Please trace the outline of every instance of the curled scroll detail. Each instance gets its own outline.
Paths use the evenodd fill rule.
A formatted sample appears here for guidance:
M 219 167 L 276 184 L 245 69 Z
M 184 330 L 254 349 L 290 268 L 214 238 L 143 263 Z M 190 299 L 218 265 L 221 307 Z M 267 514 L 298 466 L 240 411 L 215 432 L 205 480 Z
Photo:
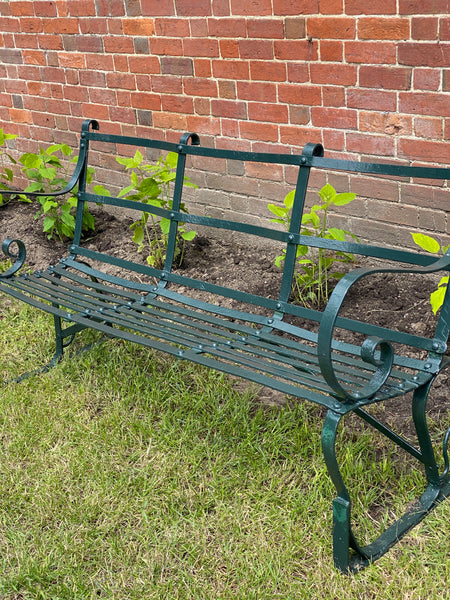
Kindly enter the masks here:
M 23 242 L 17 239 L 10 240 L 12 239 L 7 238 L 3 241 L 2 246 L 2 251 L 6 256 L 8 258 L 14 261 L 11 267 L 6 271 L 0 274 L 0 278 L 6 278 L 10 277 L 19 271 L 23 266 L 25 262 L 26 256 L 26 251 L 25 246 Z M 18 251 L 15 253 L 11 251 L 11 247 L 14 243 L 17 247 Z

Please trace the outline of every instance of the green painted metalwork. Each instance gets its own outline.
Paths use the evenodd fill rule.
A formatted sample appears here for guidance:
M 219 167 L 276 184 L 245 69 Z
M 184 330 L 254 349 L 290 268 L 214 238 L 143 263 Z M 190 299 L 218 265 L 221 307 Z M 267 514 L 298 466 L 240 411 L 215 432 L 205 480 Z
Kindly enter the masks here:
M 1 250 L 14 264 L 0 276 L 0 291 L 54 315 L 56 353 L 50 364 L 25 376 L 46 370 L 57 363 L 78 332 L 89 327 L 109 336 L 121 338 L 279 390 L 296 398 L 317 403 L 327 409 L 322 432 L 322 448 L 328 471 L 338 494 L 333 503 L 333 551 L 336 567 L 345 573 L 358 570 L 385 553 L 404 534 L 427 515 L 434 506 L 450 494 L 449 427 L 443 435 L 442 449 L 444 468 L 440 474 L 427 426 L 426 413 L 427 398 L 434 380 L 449 362 L 445 356 L 450 329 L 450 291 L 446 296 L 435 331 L 426 336 L 402 332 L 341 315 L 342 304 L 355 283 L 376 273 L 430 274 L 450 270 L 450 253 L 437 260 L 434 256 L 390 248 L 381 244 L 361 244 L 306 236 L 299 233 L 311 170 L 362 173 L 379 176 L 441 180 L 449 179 L 450 169 L 358 162 L 325 158 L 321 144 L 306 144 L 302 154 L 253 153 L 201 146 L 198 135 L 186 132 L 177 144 L 163 141 L 103 134 L 96 120 L 86 120 L 82 127 L 78 162 L 68 186 L 54 195 L 65 194 L 78 184 L 78 202 L 74 240 L 69 247 L 69 255 L 47 270 L 21 274 L 27 256 L 21 240 L 6 239 Z M 335 445 L 338 427 L 344 417 L 351 411 L 423 465 L 426 480 L 423 494 L 413 508 L 366 547 L 359 546 L 351 529 L 351 499 L 338 464 Z M 276 228 L 181 212 L 185 170 L 189 157 L 295 167 L 299 170 L 289 232 Z M 252 245 L 256 239 L 284 244 L 287 253 L 277 299 L 202 280 L 190 278 L 173 268 L 179 222 L 223 232 L 245 234 Z M 115 154 L 116 147 L 132 146 L 179 154 L 171 208 L 167 209 L 121 198 L 97 195 L 86 188 L 86 176 L 91 144 Z M 170 220 L 166 259 L 162 269 L 138 263 L 84 247 L 82 237 L 82 218 L 85 204 L 93 202 L 122 209 L 145 211 Z M 290 294 L 295 267 L 296 251 L 298 244 L 357 254 L 387 261 L 383 266 L 353 270 L 339 282 L 323 312 L 294 304 Z M 417 435 L 416 446 L 376 419 L 366 407 L 412 393 L 412 416 Z M 362 344 L 339 340 L 335 335 L 337 328 L 362 336 Z M 232 300 L 238 308 L 231 309 L 207 300 L 208 295 Z M 122 270 L 113 276 L 102 269 L 108 264 Z M 129 276 L 139 274 L 139 282 Z

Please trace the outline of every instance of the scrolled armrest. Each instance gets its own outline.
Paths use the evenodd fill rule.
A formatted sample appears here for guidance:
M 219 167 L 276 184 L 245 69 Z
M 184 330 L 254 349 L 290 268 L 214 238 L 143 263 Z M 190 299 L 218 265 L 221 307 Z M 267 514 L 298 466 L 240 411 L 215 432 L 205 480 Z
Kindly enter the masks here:
M 364 362 L 369 363 L 377 367 L 370 381 L 364 386 L 354 392 L 344 388 L 339 381 L 334 370 L 332 356 L 332 345 L 334 329 L 344 300 L 351 288 L 357 281 L 369 275 L 380 273 L 407 273 L 428 274 L 444 270 L 450 271 L 450 254 L 447 254 L 426 267 L 396 268 L 382 268 L 378 269 L 362 268 L 356 269 L 343 277 L 338 283 L 332 293 L 323 314 L 318 334 L 318 357 L 320 369 L 325 380 L 339 398 L 343 400 L 360 400 L 372 397 L 382 387 L 389 376 L 392 368 L 394 351 L 390 342 L 374 336 L 368 337 L 361 346 L 361 357 Z M 375 357 L 379 351 L 379 358 Z
M 14 259 L 14 263 L 12 265 L 8 270 L 4 272 L 0 272 L 0 278 L 4 279 L 10 277 L 16 273 L 19 269 L 23 267 L 26 257 L 26 250 L 25 246 L 23 242 L 17 239 L 10 239 L 8 238 L 3 241 L 2 246 L 2 252 L 10 259 Z M 16 243 L 19 252 L 15 253 L 11 252 L 11 246 Z

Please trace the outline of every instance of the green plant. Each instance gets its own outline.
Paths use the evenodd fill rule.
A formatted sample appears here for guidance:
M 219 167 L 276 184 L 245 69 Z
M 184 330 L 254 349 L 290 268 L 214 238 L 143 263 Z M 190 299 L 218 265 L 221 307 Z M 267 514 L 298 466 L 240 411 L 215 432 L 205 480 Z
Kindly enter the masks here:
M 424 250 L 433 254 L 439 254 L 441 251 L 443 255 L 449 250 L 450 244 L 446 246 L 441 246 L 433 237 L 419 233 L 411 233 L 414 241 L 418 246 Z M 448 275 L 441 278 L 437 288 L 430 296 L 430 302 L 434 315 L 440 309 L 443 303 L 449 280 L 449 276 Z
M 4 133 L 2 128 L 0 128 L 0 206 L 7 203 L 10 198 L 10 194 L 6 197 L 2 195 L 1 190 L 6 191 L 10 191 L 13 180 L 13 173 L 12 169 L 6 166 L 6 160 L 14 166 L 16 163 L 15 159 L 8 153 L 2 150 L 1 146 L 3 146 L 6 140 L 15 139 L 18 135 L 12 134 Z
M 178 155 L 170 151 L 166 156 L 160 157 L 155 165 L 145 164 L 142 153 L 137 150 L 133 158 L 116 157 L 117 162 L 130 171 L 130 184 L 119 192 L 119 196 L 131 200 L 170 210 L 173 206 L 170 192 L 170 184 L 175 180 Z M 162 267 L 166 256 L 170 223 L 170 219 L 162 218 L 150 213 L 142 212 L 141 217 L 130 226 L 133 231 L 133 241 L 138 245 L 138 252 L 148 251 L 146 259 L 151 266 Z M 176 249 L 175 259 L 181 264 L 184 252 L 185 242 L 194 239 L 196 232 L 186 230 L 183 223 L 179 223 L 178 231 L 179 243 Z M 196 187 L 186 176 L 184 180 L 185 184 L 191 187 Z M 180 211 L 188 212 L 184 204 L 181 204 Z
M 295 272 L 293 285 L 294 293 L 304 306 L 319 305 L 327 301 L 331 289 L 330 280 L 336 281 L 343 277 L 344 273 L 332 269 L 338 263 L 351 263 L 354 259 L 352 254 L 341 251 L 330 252 L 322 248 L 315 249 L 300 244 L 297 248 L 296 262 L 299 269 Z M 302 235 L 341 241 L 345 241 L 348 236 L 357 241 L 359 240 L 355 235 L 345 230 L 333 227 L 328 227 L 327 218 L 331 206 L 344 206 L 355 199 L 356 193 L 342 193 L 338 194 L 331 184 L 327 183 L 318 193 L 323 203 L 314 205 L 308 213 L 303 213 L 300 231 Z M 295 189 L 286 195 L 282 206 L 272 204 L 268 205 L 269 210 L 277 217 L 271 221 L 284 225 L 289 231 L 291 220 L 291 213 L 294 201 Z M 275 259 L 275 263 L 279 268 L 285 259 L 285 252 Z
M 19 159 L 23 166 L 22 170 L 33 182 L 25 188 L 24 192 L 54 192 L 64 187 L 67 183 L 69 176 L 69 164 L 77 162 L 77 156 L 73 157 L 73 150 L 65 144 L 55 144 L 46 149 L 40 149 L 38 153 L 25 153 Z M 37 197 L 41 206 L 35 216 L 36 219 L 43 215 L 43 230 L 49 239 L 56 237 L 61 240 L 73 238 L 75 227 L 75 212 L 77 204 L 76 194 L 78 187 L 76 186 L 72 191 L 69 197 L 64 196 L 58 197 L 47 196 Z M 86 206 L 83 216 L 83 230 L 95 230 L 95 219 Z M 89 167 L 87 177 L 87 184 L 92 181 L 94 169 Z M 64 164 L 56 154 L 60 152 L 66 158 L 72 157 Z M 30 201 L 25 194 L 20 197 L 24 201 Z

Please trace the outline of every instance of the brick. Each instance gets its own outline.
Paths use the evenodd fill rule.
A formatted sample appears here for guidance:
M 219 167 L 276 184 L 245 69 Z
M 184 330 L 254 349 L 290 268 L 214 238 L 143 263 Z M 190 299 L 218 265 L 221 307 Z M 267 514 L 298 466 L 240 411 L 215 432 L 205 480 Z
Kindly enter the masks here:
M 310 108 L 305 106 L 297 106 L 293 105 L 289 107 L 289 123 L 293 124 L 307 125 L 310 121 Z
M 266 40 L 239 40 L 238 45 L 239 50 L 239 54 L 242 59 L 251 59 L 272 60 L 274 55 L 273 45 L 272 41 Z
M 114 90 L 107 90 L 100 88 L 91 88 L 89 91 L 89 101 L 100 104 L 106 104 L 110 106 L 116 106 L 116 94 Z
M 320 40 L 320 61 L 342 62 L 343 56 L 343 43 L 340 41 Z
M 446 94 L 428 93 L 424 92 L 422 93 L 418 92 L 416 93 L 400 93 L 399 100 L 399 111 L 408 114 L 428 115 L 432 116 L 450 117 L 450 103 Z
M 133 19 L 123 19 L 123 31 L 125 35 L 138 36 L 152 36 L 154 33 L 154 23 L 153 19 L 141 18 L 137 18 Z
M 415 68 L 413 74 L 413 85 L 415 89 L 435 91 L 439 90 L 441 82 L 441 69 Z
M 439 39 L 442 41 L 450 41 L 450 17 L 440 18 L 439 31 Z
M 262 16 L 267 15 L 272 15 L 272 11 L 271 0 L 247 0 L 243 3 L 242 0 L 230 0 L 231 12 L 234 15 Z
M 322 129 L 315 129 L 311 126 L 304 127 L 296 126 L 286 126 L 282 125 L 280 128 L 280 142 L 288 146 L 296 148 L 302 148 L 307 143 L 313 140 L 318 143 L 322 142 Z
M 70 15 L 79 17 L 88 16 L 95 16 L 96 12 L 94 0 L 67 0 L 67 7 Z
M 152 54 L 160 55 L 165 56 L 183 56 L 183 43 L 182 39 L 166 38 L 155 38 L 150 40 L 150 50 Z
M 333 18 L 329 17 L 309 17 L 307 20 L 307 35 L 313 38 L 324 39 L 354 39 L 356 32 L 355 20 L 351 18 L 341 17 L 337 17 Z
M 363 17 L 358 20 L 358 35 L 360 39 L 387 40 L 396 40 L 409 39 L 410 33 L 409 19 L 399 18 L 381 18 Z
M 249 80 L 249 66 L 248 61 L 228 60 L 213 60 L 212 62 L 213 76 L 217 78 L 240 80 Z
M 222 58 L 239 58 L 239 44 L 237 40 L 225 39 L 219 40 L 220 54 Z
M 395 64 L 397 61 L 397 44 L 390 42 L 382 43 L 363 41 L 365 42 L 355 41 L 350 41 L 345 43 L 345 60 L 350 63 L 375 64 Z
M 95 0 L 96 12 L 98 16 L 120 17 L 125 15 L 125 11 L 124 2 L 121 0 Z
M 270 81 L 275 81 L 282 82 L 286 80 L 286 67 L 285 63 L 281 62 L 255 61 L 250 61 L 250 69 L 251 79 L 255 80 Z
M 307 40 L 284 40 L 282 41 L 275 41 L 274 46 L 275 58 L 280 60 L 313 61 L 318 60 L 318 43 Z
M 410 88 L 411 80 L 411 69 L 398 67 L 383 67 L 361 66 L 359 74 L 359 86 L 378 89 L 385 89 L 406 90 Z
M 436 40 L 438 36 L 439 21 L 437 17 L 413 17 L 411 21 L 411 38 L 414 40 Z
M 19 19 L 8 18 L 0 17 L 0 30 L 2 33 L 11 32 L 19 32 L 20 30 L 20 23 Z
M 284 28 L 282 19 L 266 18 L 259 18 L 257 17 L 247 20 L 247 38 L 259 38 L 280 39 L 284 39 Z
M 63 71 L 58 67 L 43 67 L 39 70 L 44 81 L 65 84 L 65 76 Z
M 7 1 L 4 0 L 0 1 L 0 15 L 6 16 L 10 16 L 11 15 L 11 11 L 10 4 L 9 0 Z
M 367 112 L 361 111 L 359 114 L 359 127 L 360 131 L 364 131 L 378 133 L 395 136 L 400 135 L 412 135 L 412 121 L 411 117 L 394 113 Z
M 367 154 L 379 157 L 390 157 L 395 155 L 395 140 L 386 136 L 376 135 L 371 135 L 369 136 L 362 133 L 347 133 L 347 151 L 356 152 L 359 154 Z
M 187 131 L 187 118 L 185 115 L 169 113 L 161 112 L 154 112 L 153 115 L 153 123 L 154 127 L 162 129 L 168 131 L 172 130 L 179 131 Z
M 219 97 L 226 99 L 236 99 L 237 95 L 236 90 L 236 82 L 232 81 L 227 81 L 223 80 L 219 82 Z M 238 84 L 240 83 L 242 82 L 238 82 Z
M 9 108 L 9 113 L 11 121 L 18 123 L 33 123 L 31 112 L 28 110 Z
M 190 35 L 189 21 L 186 19 L 181 19 L 175 18 L 171 19 L 157 18 L 155 21 L 155 31 L 156 35 L 161 36 L 184 38 Z
M 269 122 L 280 123 L 288 123 L 288 110 L 287 106 L 280 104 L 257 102 L 248 102 L 248 116 L 249 120 Z
M 183 96 L 171 95 L 169 96 L 162 96 L 161 101 L 162 110 L 169 112 L 174 112 L 186 114 L 193 114 L 193 99 L 189 97 Z
M 19 49 L 0 48 L 0 59 L 3 63 L 18 64 L 22 64 L 23 62 L 22 53 Z
M 357 80 L 357 71 L 355 66 L 351 65 L 339 65 L 338 68 L 334 65 L 315 63 L 310 64 L 311 80 L 312 83 L 321 84 L 331 84 L 347 86 L 355 85 Z
M 210 57 L 219 57 L 219 45 L 217 40 L 213 39 L 190 39 L 188 38 L 183 41 L 185 55 L 195 57 L 195 56 Z
M 77 52 L 90 53 L 102 53 L 104 49 L 103 46 L 103 41 L 100 36 L 92 35 L 81 35 L 79 36 L 75 36 L 76 48 Z
M 136 111 L 137 115 L 137 121 L 139 125 L 146 126 L 153 126 L 153 115 L 151 111 L 143 110 L 138 110 Z
M 217 119 L 209 117 L 194 115 L 187 115 L 187 129 L 190 131 L 194 131 L 201 135 L 206 134 L 216 136 L 220 135 L 221 131 L 220 123 Z
M 335 15 L 342 14 L 344 9 L 343 8 L 343 0 L 319 0 L 319 13 L 322 14 Z
M 198 97 L 194 98 L 194 113 L 200 115 L 211 115 L 211 100 L 208 98 L 201 97 Z
M 119 74 L 122 73 L 128 73 L 130 69 L 128 59 L 128 57 L 120 54 L 118 54 L 113 57 L 114 63 L 114 71 Z
M 400 157 L 404 157 L 410 160 L 422 160 L 426 162 L 441 164 L 450 164 L 450 143 L 446 142 L 442 142 L 421 140 L 400 139 L 398 146 L 398 154 Z
M 189 78 L 185 78 L 183 84 L 184 88 L 184 92 L 188 95 L 193 96 L 202 96 L 212 98 L 214 98 L 218 96 L 217 82 L 213 80 L 209 79 Z
M 395 92 L 374 90 L 356 89 L 347 89 L 347 107 L 361 109 L 392 112 L 396 110 L 397 104 L 397 97 Z
M 304 17 L 286 17 L 284 20 L 284 37 L 287 39 L 301 39 L 305 37 L 306 33 L 306 21 Z
M 177 16 L 202 16 L 202 17 L 211 15 L 211 0 L 175 0 L 176 12 Z
M 21 17 L 19 23 L 20 21 L 20 30 L 25 33 L 37 33 L 43 31 L 43 24 L 42 19 L 34 17 L 33 18 L 25 17 Z
M 150 47 L 148 39 L 144 37 L 135 37 L 134 39 L 133 37 L 133 42 L 134 50 L 136 54 L 149 54 L 150 52 Z
M 228 16 L 230 15 L 230 11 L 229 0 L 212 0 L 212 11 L 215 17 L 216 16 Z
M 10 3 L 10 14 L 17 16 L 34 16 L 35 12 L 35 8 L 34 6 L 35 2 L 27 1 L 16 0 Z
M 211 18 L 207 20 L 208 26 L 208 35 L 215 37 L 220 37 L 239 38 L 246 37 L 246 23 L 245 19 L 239 18 L 221 19 Z
M 311 109 L 311 118 L 313 126 L 322 127 L 333 127 L 339 129 L 357 129 L 357 113 L 355 110 L 342 108 L 333 108 L 314 106 Z
M 424 138 L 442 139 L 444 130 L 443 127 L 443 119 L 439 118 L 425 117 L 416 117 L 414 120 L 414 132 L 416 136 Z
M 192 58 L 161 57 L 161 73 L 165 74 L 178 75 L 183 75 L 192 76 L 194 72 L 193 67 L 193 62 Z
M 133 108 L 149 110 L 161 110 L 161 97 L 157 94 L 153 94 L 137 92 L 131 93 L 131 105 Z
M 38 43 L 36 34 L 14 34 L 14 40 L 15 46 L 20 48 L 27 49 L 33 49 L 38 48 Z
M 112 55 L 98 54 L 86 54 L 86 63 L 87 69 L 105 71 L 105 72 L 114 70 L 114 63 Z
M 200 77 L 211 78 L 212 74 L 212 70 L 211 61 L 208 59 L 198 58 L 194 58 L 194 72 L 196 77 Z
M 61 52 L 58 56 L 59 62 L 59 66 L 62 68 L 68 68 L 83 69 L 86 67 L 85 62 L 85 58 L 84 54 L 78 53 L 65 53 Z
M 309 82 L 309 72 L 308 65 L 304 63 L 288 63 L 288 74 L 287 78 L 289 82 L 298 83 L 304 83 Z
M 89 93 L 88 88 L 80 86 L 69 86 L 65 85 L 64 88 L 64 99 L 75 102 L 89 102 Z
M 369 2 L 366 0 L 346 0 L 345 9 L 347 15 L 377 14 L 384 15 L 392 14 L 393 16 L 397 11 L 397 0 L 379 0 L 376 2 Z
M 125 73 L 107 73 L 106 78 L 108 88 L 119 89 L 136 90 L 136 81 L 134 75 Z
M 276 102 L 277 98 L 277 88 L 275 83 L 259 82 L 253 82 L 239 81 L 237 84 L 237 95 L 239 99 L 266 102 Z
M 44 33 L 65 34 L 75 34 L 79 33 L 79 27 L 78 20 L 74 18 L 55 18 L 44 21 Z
M 289 84 L 280 84 L 278 87 L 278 94 L 279 102 L 283 102 L 291 105 L 320 106 L 322 103 L 322 91 L 320 86 Z
M 193 38 L 197 37 L 208 38 L 208 32 L 207 19 L 203 18 L 189 18 L 190 26 L 190 37 Z
M 91 87 L 106 87 L 106 77 L 105 73 L 94 70 L 88 70 L 80 72 L 80 84 L 84 86 Z
M 173 0 L 141 0 L 142 12 L 142 16 L 171 16 L 175 15 L 175 11 L 174 4 Z
M 57 35 L 48 35 L 42 34 L 44 35 L 38 35 L 38 44 L 40 49 L 47 50 L 63 50 L 63 44 L 61 36 Z
M 421 0 L 399 0 L 399 14 L 404 15 L 427 14 L 447 14 L 449 10 L 448 0 L 428 0 L 426 3 Z
M 318 4 L 318 0 L 304 0 L 300 3 L 296 0 L 273 0 L 273 15 L 279 15 L 286 16 L 303 14 L 307 15 L 312 14 L 317 14 L 319 11 Z
M 398 182 L 385 180 L 375 177 L 352 175 L 350 182 L 351 181 L 350 191 L 357 194 L 358 197 L 363 198 L 368 197 L 372 199 L 378 199 L 391 202 L 392 203 L 398 203 L 400 199 L 400 191 Z
M 334 107 L 341 107 L 345 106 L 345 88 L 337 86 L 324 86 L 322 89 L 323 106 Z
M 241 119 L 247 119 L 247 110 L 246 103 L 238 101 L 229 100 L 221 99 L 215 99 L 211 101 L 211 107 L 212 115 L 217 117 L 221 117 Z
M 450 45 L 446 44 L 429 43 L 424 42 L 422 43 L 400 43 L 398 46 L 398 60 L 399 64 L 417 66 L 441 67 L 450 64 Z

